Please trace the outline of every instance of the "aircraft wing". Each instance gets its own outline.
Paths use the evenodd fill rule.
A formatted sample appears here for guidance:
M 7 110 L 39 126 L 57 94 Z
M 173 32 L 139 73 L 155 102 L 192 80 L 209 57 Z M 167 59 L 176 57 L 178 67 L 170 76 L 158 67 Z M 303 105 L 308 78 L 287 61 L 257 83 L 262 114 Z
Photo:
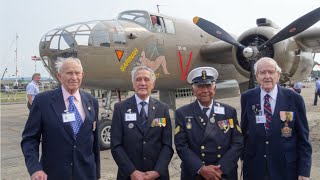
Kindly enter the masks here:
M 320 53 L 320 29 L 319 27 L 315 27 L 315 28 L 308 29 L 301 33 L 295 36 L 294 38 L 299 46 L 305 51 L 311 51 L 314 53 Z

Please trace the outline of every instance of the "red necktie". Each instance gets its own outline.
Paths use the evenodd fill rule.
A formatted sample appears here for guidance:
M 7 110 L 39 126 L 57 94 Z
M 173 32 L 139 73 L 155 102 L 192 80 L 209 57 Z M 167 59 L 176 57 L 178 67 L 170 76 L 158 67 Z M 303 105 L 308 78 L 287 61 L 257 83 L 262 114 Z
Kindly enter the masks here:
M 266 94 L 264 98 L 264 113 L 266 117 L 266 123 L 264 124 L 267 134 L 268 134 L 271 127 L 272 118 L 271 120 L 272 113 L 270 101 L 270 95 L 268 94 Z

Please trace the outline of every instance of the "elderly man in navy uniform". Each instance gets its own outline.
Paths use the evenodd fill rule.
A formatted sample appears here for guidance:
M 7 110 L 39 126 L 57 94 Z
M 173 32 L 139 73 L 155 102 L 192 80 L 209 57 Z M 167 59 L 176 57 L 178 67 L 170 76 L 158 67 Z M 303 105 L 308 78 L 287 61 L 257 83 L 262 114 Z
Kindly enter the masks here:
M 214 98 L 216 87 L 215 82 L 218 76 L 218 72 L 213 67 L 199 67 L 190 72 L 187 79 L 190 84 L 192 84 L 192 92 L 197 98 L 197 100 L 178 109 L 176 113 L 175 144 L 177 152 L 182 161 L 181 168 L 181 180 L 213 179 L 216 180 L 220 179 L 237 180 L 237 163 L 243 149 L 243 137 L 238 123 L 236 110 L 231 106 L 215 101 Z

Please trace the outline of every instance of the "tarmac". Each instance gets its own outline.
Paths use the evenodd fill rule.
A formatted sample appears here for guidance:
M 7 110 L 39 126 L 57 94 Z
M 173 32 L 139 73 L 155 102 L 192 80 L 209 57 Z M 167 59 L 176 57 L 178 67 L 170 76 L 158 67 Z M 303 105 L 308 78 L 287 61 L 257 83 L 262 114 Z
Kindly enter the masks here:
M 25 103 L 17 103 L 11 104 L 6 103 L 1 105 L 1 180 L 28 180 L 30 177 L 25 166 L 24 159 L 20 148 L 21 136 L 28 114 L 28 111 Z M 320 124 L 320 101 L 317 106 L 313 106 L 314 92 L 314 82 L 309 83 L 303 83 L 306 87 L 302 89 L 301 95 L 303 96 L 305 101 L 310 130 L 310 139 L 313 149 L 312 160 L 311 179 L 314 180 L 319 179 L 320 175 L 320 132 L 319 128 Z M 110 150 L 101 151 L 101 180 L 115 180 L 116 178 L 117 167 L 112 157 Z M 176 153 L 175 153 L 169 165 L 170 176 L 172 180 L 180 180 L 180 160 Z M 226 103 L 236 108 L 238 113 L 238 117 L 240 120 L 240 97 L 220 99 L 218 101 Z M 177 107 L 191 102 L 194 98 L 177 99 Z

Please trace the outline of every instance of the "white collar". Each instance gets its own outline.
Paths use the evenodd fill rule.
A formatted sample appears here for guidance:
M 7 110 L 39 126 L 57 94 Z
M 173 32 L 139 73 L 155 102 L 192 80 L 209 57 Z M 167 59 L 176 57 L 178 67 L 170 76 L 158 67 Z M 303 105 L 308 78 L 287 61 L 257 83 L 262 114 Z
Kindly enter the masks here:
M 203 108 L 209 108 L 210 111 L 212 108 L 213 103 L 213 99 L 212 98 L 210 105 L 207 107 L 206 107 L 202 105 L 201 104 L 197 99 L 197 101 L 202 111 Z
M 135 97 L 137 105 L 139 105 L 141 101 L 144 101 L 143 100 L 142 100 L 135 94 Z M 144 100 L 146 103 L 149 104 L 149 102 L 150 96 L 149 96 Z
M 277 97 L 278 91 L 278 86 L 276 85 L 273 90 L 268 93 L 260 87 L 261 91 L 261 103 L 264 98 L 266 94 L 269 94 L 272 100 L 273 99 L 275 102 Z

